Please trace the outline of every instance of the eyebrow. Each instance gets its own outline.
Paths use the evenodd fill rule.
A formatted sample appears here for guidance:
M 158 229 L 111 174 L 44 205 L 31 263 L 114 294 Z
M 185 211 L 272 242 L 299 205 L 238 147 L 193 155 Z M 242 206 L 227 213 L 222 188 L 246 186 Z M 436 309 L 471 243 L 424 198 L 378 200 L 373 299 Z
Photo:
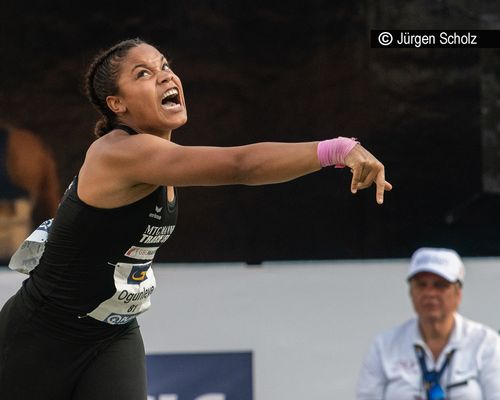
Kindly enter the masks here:
M 146 64 L 144 64 L 140 63 L 142 64 L 137 64 L 132 68 L 131 72 L 132 72 L 137 68 L 144 68 L 149 69 L 150 67 Z M 162 65 L 164 61 L 168 63 L 167 59 L 163 56 L 162 55 L 160 60 Z

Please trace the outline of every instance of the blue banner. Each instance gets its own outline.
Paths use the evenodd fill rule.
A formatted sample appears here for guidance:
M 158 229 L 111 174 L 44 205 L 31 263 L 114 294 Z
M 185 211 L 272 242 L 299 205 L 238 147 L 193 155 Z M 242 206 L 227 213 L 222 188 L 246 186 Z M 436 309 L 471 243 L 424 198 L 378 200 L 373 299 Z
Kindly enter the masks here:
M 146 355 L 148 380 L 148 400 L 253 400 L 252 353 L 247 351 L 242 353 L 207 353 L 185 354 L 168 354 Z

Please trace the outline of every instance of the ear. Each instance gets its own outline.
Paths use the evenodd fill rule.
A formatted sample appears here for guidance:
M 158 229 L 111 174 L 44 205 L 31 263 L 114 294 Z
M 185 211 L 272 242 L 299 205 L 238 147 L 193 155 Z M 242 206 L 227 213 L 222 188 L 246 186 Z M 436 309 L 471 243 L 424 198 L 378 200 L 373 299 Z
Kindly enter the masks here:
M 111 111 L 112 111 L 116 114 L 120 114 L 125 112 L 127 110 L 126 106 L 120 96 L 107 96 L 106 98 L 106 102 Z

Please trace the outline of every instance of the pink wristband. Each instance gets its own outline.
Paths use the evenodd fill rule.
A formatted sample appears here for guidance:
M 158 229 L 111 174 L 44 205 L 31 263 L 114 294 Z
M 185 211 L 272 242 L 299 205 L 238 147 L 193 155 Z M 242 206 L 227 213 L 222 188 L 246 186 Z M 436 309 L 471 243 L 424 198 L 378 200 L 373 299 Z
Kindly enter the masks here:
M 359 141 L 354 138 L 348 138 L 339 136 L 338 138 L 323 141 L 319 142 L 317 149 L 317 156 L 322 167 L 325 167 L 333 165 L 337 168 L 345 168 L 345 159 L 347 155 Z

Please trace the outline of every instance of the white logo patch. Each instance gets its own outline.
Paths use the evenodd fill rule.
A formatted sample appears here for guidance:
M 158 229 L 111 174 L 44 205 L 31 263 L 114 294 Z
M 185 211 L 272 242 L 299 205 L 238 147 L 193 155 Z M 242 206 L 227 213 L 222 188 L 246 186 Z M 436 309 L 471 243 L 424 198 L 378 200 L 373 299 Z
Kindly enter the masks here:
M 151 260 L 154 258 L 155 254 L 159 247 L 143 247 L 133 246 L 125 252 L 125 256 L 141 260 Z

